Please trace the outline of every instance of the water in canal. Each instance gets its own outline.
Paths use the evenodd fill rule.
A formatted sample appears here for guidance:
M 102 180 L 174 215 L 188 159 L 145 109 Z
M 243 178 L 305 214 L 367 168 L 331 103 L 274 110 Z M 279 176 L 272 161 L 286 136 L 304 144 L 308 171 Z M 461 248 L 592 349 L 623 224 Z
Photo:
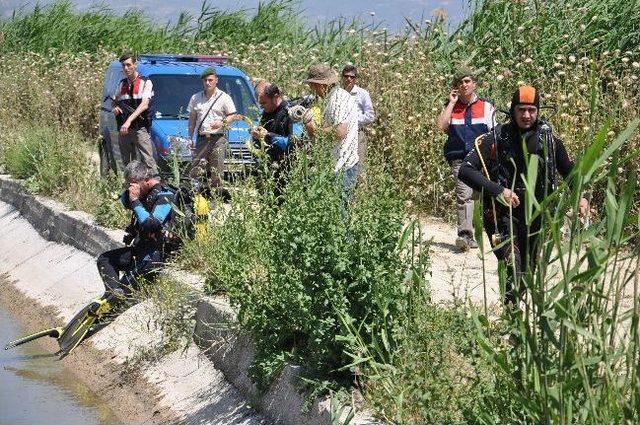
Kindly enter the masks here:
M 25 334 L 12 317 L 0 306 L 0 425 L 22 425 L 59 424 L 74 425 L 79 424 L 88 425 L 119 424 L 113 413 L 97 396 L 90 388 L 76 380 L 64 367 L 64 360 L 60 361 L 34 342 L 5 351 L 3 346 L 9 341 L 20 337 Z

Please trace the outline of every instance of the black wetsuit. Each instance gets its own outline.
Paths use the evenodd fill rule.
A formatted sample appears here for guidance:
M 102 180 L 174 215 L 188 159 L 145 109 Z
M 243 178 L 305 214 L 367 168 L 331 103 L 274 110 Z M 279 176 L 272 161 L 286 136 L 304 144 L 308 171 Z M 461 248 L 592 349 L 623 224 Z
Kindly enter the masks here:
M 273 160 L 280 160 L 284 158 L 285 154 L 289 152 L 292 148 L 292 144 L 290 140 L 287 148 L 283 150 L 273 144 L 275 137 L 282 136 L 288 138 L 293 134 L 293 122 L 289 116 L 288 110 L 289 106 L 286 101 L 282 101 L 278 107 L 273 112 L 263 112 L 260 121 L 260 125 L 266 129 L 268 133 L 265 137 L 266 144 L 270 146 L 269 153 Z
M 282 101 L 278 107 L 272 112 L 263 112 L 260 123 L 268 132 L 265 137 L 265 143 L 269 146 L 267 151 L 271 159 L 273 171 L 273 177 L 275 181 L 275 194 L 277 198 L 281 195 L 287 179 L 290 162 L 289 156 L 292 152 L 294 148 L 294 142 L 291 137 L 293 133 L 293 122 L 289 116 L 289 105 L 286 101 Z M 283 148 L 283 144 L 287 146 Z
M 541 225 L 539 215 L 527 229 L 525 218 L 525 187 L 521 174 L 526 175 L 525 156 L 523 152 L 523 142 L 529 154 L 536 154 L 540 158 L 535 191 L 537 201 L 541 201 L 557 187 L 557 173 L 564 177 L 568 176 L 573 166 L 562 141 L 554 137 L 548 124 L 539 121 L 530 130 L 523 132 L 513 123 L 497 126 L 495 130 L 484 135 L 480 141 L 479 151 L 475 149 L 468 154 L 462 164 L 459 173 L 459 179 L 477 191 L 484 193 L 484 209 L 483 218 L 484 228 L 493 246 L 492 235 L 498 235 L 505 241 L 513 233 L 514 237 L 513 244 L 507 244 L 493 251 L 497 258 L 508 262 L 510 273 L 513 269 L 510 260 L 515 260 L 516 274 L 515 278 L 519 282 L 520 273 L 527 264 L 530 270 L 534 270 L 537 247 L 537 235 Z M 509 212 L 509 208 L 498 202 L 494 202 L 496 215 L 495 220 L 491 200 L 503 192 L 504 188 L 513 188 L 520 200 L 520 205 Z M 524 288 L 520 287 L 515 291 L 513 275 L 507 281 L 505 303 L 515 303 L 517 294 L 522 295 Z M 484 166 L 486 166 L 490 179 L 486 179 Z M 511 247 L 515 253 L 511 257 Z
M 126 293 L 130 292 L 139 277 L 153 278 L 158 270 L 164 263 L 166 257 L 172 249 L 166 238 L 166 226 L 171 217 L 174 193 L 172 190 L 157 183 L 145 196 L 131 203 L 128 196 L 128 191 L 122 192 L 121 201 L 126 208 L 133 211 L 132 220 L 127 229 L 129 239 L 133 241 L 133 245 L 108 251 L 100 255 L 97 260 L 98 270 L 108 293 L 119 288 Z M 120 272 L 125 274 L 121 277 Z

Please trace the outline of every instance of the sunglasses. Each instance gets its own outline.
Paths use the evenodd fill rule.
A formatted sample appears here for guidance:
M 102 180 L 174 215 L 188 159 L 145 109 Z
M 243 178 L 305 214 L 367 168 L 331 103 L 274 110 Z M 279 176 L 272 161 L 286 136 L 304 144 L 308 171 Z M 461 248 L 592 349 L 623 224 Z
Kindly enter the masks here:
M 356 79 L 357 77 L 356 75 L 344 74 L 341 76 L 344 78 L 352 79 Z

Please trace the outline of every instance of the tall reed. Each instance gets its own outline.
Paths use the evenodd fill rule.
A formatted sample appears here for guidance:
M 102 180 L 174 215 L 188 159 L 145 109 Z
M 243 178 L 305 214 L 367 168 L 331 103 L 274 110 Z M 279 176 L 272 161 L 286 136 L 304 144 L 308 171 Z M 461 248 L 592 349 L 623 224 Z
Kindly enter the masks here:
M 537 157 L 530 156 L 525 177 L 527 190 L 525 197 L 527 227 L 538 217 L 542 222 L 539 234 L 540 248 L 533 262 L 538 266 L 524 265 L 522 282 L 526 289 L 520 312 L 504 315 L 500 330 L 510 335 L 511 344 L 502 344 L 495 338 L 496 324 L 479 312 L 474 313 L 480 345 L 495 373 L 495 392 L 486 398 L 487 406 L 477 420 L 483 423 L 556 423 L 563 424 L 636 423 L 640 418 L 639 404 L 640 388 L 637 384 L 638 359 L 640 354 L 638 344 L 638 249 L 628 241 L 637 236 L 637 222 L 633 235 L 624 231 L 636 188 L 635 176 L 631 175 L 620 181 L 616 176 L 619 159 L 623 156 L 622 148 L 638 127 L 640 120 L 635 120 L 608 147 L 606 141 L 607 125 L 601 129 L 568 179 L 561 188 L 540 202 L 536 201 L 534 191 L 538 170 Z M 576 211 L 582 192 L 602 180 L 606 183 L 606 193 L 601 218 L 588 225 L 574 218 L 570 223 L 568 236 L 563 236 L 562 230 L 568 211 Z

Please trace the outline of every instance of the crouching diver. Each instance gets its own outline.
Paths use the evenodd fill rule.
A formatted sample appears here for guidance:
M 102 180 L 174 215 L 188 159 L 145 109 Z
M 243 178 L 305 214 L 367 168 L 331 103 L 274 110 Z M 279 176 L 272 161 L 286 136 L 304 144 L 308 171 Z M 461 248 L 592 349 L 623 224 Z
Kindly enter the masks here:
M 553 136 L 551 126 L 539 119 L 540 97 L 535 87 L 521 86 L 514 92 L 510 110 L 510 119 L 505 125 L 497 125 L 493 130 L 476 139 L 475 148 L 464 159 L 459 172 L 459 177 L 463 182 L 477 191 L 483 190 L 484 196 L 483 224 L 497 258 L 507 264 L 507 278 L 504 299 L 505 306 L 514 307 L 522 299 L 525 289 L 521 279 L 523 270 L 534 270 L 538 245 L 538 234 L 541 227 L 541 215 L 537 216 L 528 228 L 526 223 L 524 206 L 525 186 L 522 176 L 527 174 L 524 148 L 531 155 L 539 156 L 539 164 L 535 190 L 536 200 L 540 202 L 557 187 L 557 174 L 567 177 L 574 167 L 561 140 Z M 588 201 L 582 197 L 579 203 L 580 215 L 584 217 L 588 210 Z M 496 202 L 496 198 L 502 196 L 504 203 Z
M 164 264 L 166 257 L 175 247 L 168 237 L 167 226 L 171 218 L 173 203 L 174 191 L 162 185 L 152 169 L 140 161 L 133 161 L 125 167 L 125 189 L 120 198 L 125 208 L 132 211 L 131 221 L 126 230 L 124 241 L 127 246 L 102 253 L 97 260 L 98 271 L 104 283 L 106 291 L 102 298 L 121 298 L 130 294 L 140 278 L 153 279 Z
M 122 302 L 137 284 L 140 278 L 153 279 L 164 263 L 166 256 L 179 245 L 170 238 L 169 226 L 173 207 L 174 191 L 161 185 L 152 168 L 139 161 L 132 161 L 125 167 L 126 188 L 121 196 L 121 200 L 125 207 L 133 211 L 131 224 L 127 228 L 127 234 L 124 241 L 128 246 L 108 251 L 99 256 L 97 262 L 99 272 L 106 288 L 104 295 L 88 304 L 71 319 L 66 326 L 46 329 L 10 342 L 4 348 L 9 349 L 46 336 L 54 338 L 58 341 L 60 349 L 57 353 L 61 358 L 69 354 L 86 338 L 108 322 L 103 321 L 113 310 L 115 305 Z

